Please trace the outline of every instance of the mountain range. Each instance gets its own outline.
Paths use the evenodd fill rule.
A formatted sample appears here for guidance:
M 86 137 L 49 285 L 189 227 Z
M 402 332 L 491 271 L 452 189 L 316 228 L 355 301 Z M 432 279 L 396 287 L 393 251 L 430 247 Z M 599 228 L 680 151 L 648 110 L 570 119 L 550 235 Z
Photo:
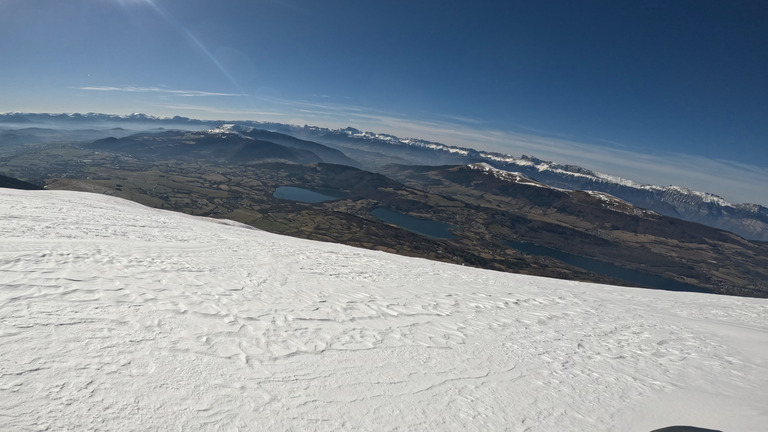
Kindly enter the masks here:
M 308 126 L 302 127 L 268 122 L 240 121 L 238 126 L 230 124 L 229 128 L 248 130 L 252 133 L 261 133 L 262 140 L 280 143 L 280 140 L 304 141 L 306 146 L 312 147 L 315 141 L 349 153 L 352 158 L 343 155 L 323 155 L 326 161 L 377 170 L 388 163 L 423 164 L 435 165 L 485 162 L 497 168 L 520 173 L 550 186 L 574 190 L 593 190 L 608 193 L 639 207 L 655 211 L 661 214 L 707 225 L 733 232 L 747 239 L 768 241 L 768 208 L 757 204 L 745 203 L 731 203 L 716 195 L 675 186 L 660 186 L 636 183 L 630 180 L 605 175 L 573 165 L 555 163 L 524 155 L 520 157 L 454 146 L 413 138 L 399 138 L 391 135 L 365 132 L 352 128 L 336 129 Z M 160 118 L 137 113 L 129 115 L 112 115 L 96 113 L 71 114 L 0 113 L 0 125 L 20 127 L 45 126 L 70 129 L 90 124 L 101 125 L 180 128 L 185 130 L 223 127 L 227 121 L 202 121 L 179 116 Z M 10 137 L 0 135 L 5 142 Z
M 520 158 L 418 140 L 364 132 L 351 128 L 337 130 L 254 122 L 206 122 L 177 117 L 160 119 L 142 115 L 112 116 L 102 114 L 64 115 L 14 113 L 0 116 L 0 170 L 9 176 L 52 189 L 82 190 L 124 197 L 144 204 L 199 215 L 230 219 L 273 232 L 485 268 L 560 278 L 666 289 L 768 297 L 768 245 L 759 242 L 766 234 L 767 209 L 757 205 L 736 205 L 710 194 L 680 188 L 639 185 L 574 166 L 556 164 L 526 156 Z M 297 192 L 322 197 L 312 203 L 290 195 Z
M 520 173 L 530 178 L 553 187 L 574 190 L 592 190 L 610 194 L 639 207 L 655 211 L 661 214 L 707 225 L 733 232 L 745 238 L 753 240 L 768 241 L 768 207 L 749 203 L 741 204 L 731 203 L 716 195 L 675 186 L 660 186 L 641 184 L 625 179 L 605 175 L 573 165 L 559 164 L 524 155 L 518 158 L 505 154 L 481 151 L 410 138 L 403 139 L 389 135 L 364 132 L 351 128 L 337 130 L 309 127 L 300 128 L 282 127 L 285 131 L 312 138 L 327 144 L 336 144 L 354 153 L 359 149 L 383 154 L 395 159 L 396 163 L 427 164 L 464 164 L 484 162 L 500 169 Z M 376 168 L 380 165 L 374 163 L 370 168 Z

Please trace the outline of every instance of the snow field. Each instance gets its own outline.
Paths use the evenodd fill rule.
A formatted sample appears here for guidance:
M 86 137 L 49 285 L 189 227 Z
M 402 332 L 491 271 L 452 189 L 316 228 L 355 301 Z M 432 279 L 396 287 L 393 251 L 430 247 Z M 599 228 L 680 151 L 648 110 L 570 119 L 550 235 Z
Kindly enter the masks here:
M 587 430 L 647 431 L 680 423 L 728 431 L 763 431 L 768 418 L 768 300 L 613 287 L 493 272 L 274 235 L 234 224 L 155 210 L 110 197 L 70 192 L 0 190 L 0 430 L 477 430 L 544 431 Z

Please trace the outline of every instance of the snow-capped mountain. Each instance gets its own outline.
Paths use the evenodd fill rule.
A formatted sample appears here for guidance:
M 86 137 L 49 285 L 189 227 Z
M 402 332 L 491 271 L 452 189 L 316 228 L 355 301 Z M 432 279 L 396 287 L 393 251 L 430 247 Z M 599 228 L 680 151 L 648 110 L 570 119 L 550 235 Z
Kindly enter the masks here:
M 0 189 L 0 396 L 1 430 L 517 430 L 540 431 L 591 430 L 642 432 L 682 424 L 726 431 L 762 431 L 768 422 L 768 350 L 768 300 L 624 288 L 494 272 L 275 235 L 233 223 L 156 210 L 108 196 L 60 191 L 24 191 Z
M 500 167 L 517 169 L 544 183 L 557 187 L 579 190 L 592 190 L 608 193 L 640 207 L 655 211 L 661 214 L 707 225 L 733 232 L 749 239 L 768 241 L 768 208 L 755 204 L 734 204 L 716 195 L 675 186 L 660 186 L 641 184 L 632 181 L 595 172 L 578 167 L 560 165 L 527 156 L 520 159 L 494 157 Z
M 500 153 L 481 151 L 412 138 L 400 138 L 390 135 L 364 132 L 351 128 L 333 130 L 329 129 L 304 127 L 293 131 L 317 138 L 319 142 L 337 143 L 346 141 L 348 145 L 359 143 L 383 153 L 389 151 L 403 159 L 403 163 L 436 164 L 458 163 L 465 164 L 483 162 L 500 169 L 519 173 L 531 179 L 554 187 L 573 190 L 589 190 L 607 193 L 635 205 L 664 215 L 704 224 L 736 233 L 747 239 L 768 241 L 768 208 L 755 204 L 740 204 L 732 203 L 716 195 L 675 186 L 659 186 L 637 183 L 633 181 L 588 170 L 578 166 L 559 164 L 529 156 L 516 157 Z M 403 149 L 412 149 L 411 154 Z
M 566 189 L 560 189 L 534 181 L 520 173 L 507 171 L 496 168 L 487 163 L 482 162 L 468 165 L 470 169 L 481 171 L 498 179 L 512 183 L 556 190 L 572 195 L 582 193 L 598 199 L 602 202 L 602 206 L 609 209 L 629 214 L 642 215 L 652 215 L 656 214 L 655 212 L 634 206 L 627 202 L 609 194 L 603 192 L 587 190 L 588 191 L 573 191 Z
M 547 187 L 546 185 L 532 180 L 526 177 L 521 173 L 502 170 L 494 167 L 487 163 L 481 162 L 468 165 L 470 169 L 479 170 L 490 174 L 499 179 L 520 184 L 525 184 L 540 187 Z

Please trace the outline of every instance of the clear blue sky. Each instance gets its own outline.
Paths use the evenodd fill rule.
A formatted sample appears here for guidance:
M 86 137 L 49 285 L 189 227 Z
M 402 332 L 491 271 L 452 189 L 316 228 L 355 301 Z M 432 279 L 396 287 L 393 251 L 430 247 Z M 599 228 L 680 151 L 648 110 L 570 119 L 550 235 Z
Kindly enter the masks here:
M 768 1 L 539 1 L 507 2 L 316 0 L 0 0 L 0 111 L 142 113 L 212 119 L 249 119 L 335 127 L 345 126 L 510 153 L 530 154 L 654 184 L 674 184 L 717 193 L 730 200 L 768 203 Z

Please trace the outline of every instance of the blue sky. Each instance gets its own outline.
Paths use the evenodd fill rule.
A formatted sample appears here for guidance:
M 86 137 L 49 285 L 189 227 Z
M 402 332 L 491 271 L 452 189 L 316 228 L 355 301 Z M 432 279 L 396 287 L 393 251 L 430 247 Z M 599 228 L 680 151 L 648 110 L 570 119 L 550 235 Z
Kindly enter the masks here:
M 520 155 L 528 154 L 653 184 L 674 184 L 717 193 L 732 201 L 768 203 L 768 1 L 533 1 L 517 2 L 282 0 L 0 0 L 0 111 L 142 113 L 212 119 L 248 119 L 334 127 L 347 126 Z

